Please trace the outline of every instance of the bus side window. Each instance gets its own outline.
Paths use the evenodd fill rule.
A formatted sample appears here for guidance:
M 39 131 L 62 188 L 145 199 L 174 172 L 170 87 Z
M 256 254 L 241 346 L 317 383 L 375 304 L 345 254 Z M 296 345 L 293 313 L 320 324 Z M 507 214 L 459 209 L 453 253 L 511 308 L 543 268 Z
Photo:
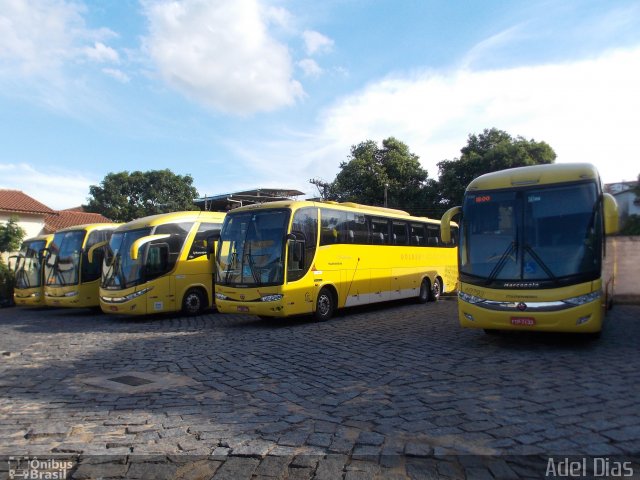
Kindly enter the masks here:
M 208 239 L 219 235 L 221 228 L 221 224 L 215 223 L 202 223 L 199 227 L 192 244 L 188 255 L 187 260 L 191 260 L 207 254 L 209 246 Z
M 389 223 L 387 219 L 376 217 L 370 217 L 370 239 L 369 244 L 389 244 Z
M 427 246 L 440 246 L 439 230 L 440 232 L 439 226 L 435 225 L 427 225 Z
M 408 245 L 407 230 L 407 226 L 406 222 L 394 221 L 392 222 L 393 242 L 394 245 Z
M 412 223 L 410 226 L 410 245 L 417 246 L 426 246 L 426 239 L 425 226 L 424 224 Z

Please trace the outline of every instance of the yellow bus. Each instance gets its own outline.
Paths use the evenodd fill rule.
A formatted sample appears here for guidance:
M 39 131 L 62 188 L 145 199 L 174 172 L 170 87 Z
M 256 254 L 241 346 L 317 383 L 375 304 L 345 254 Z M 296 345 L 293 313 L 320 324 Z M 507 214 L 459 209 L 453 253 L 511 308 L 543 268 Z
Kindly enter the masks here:
M 223 313 L 244 313 L 267 317 L 283 317 L 300 314 L 312 314 L 316 320 L 323 321 L 331 318 L 337 308 L 415 297 L 421 302 L 438 299 L 441 293 L 455 289 L 457 280 L 456 249 L 454 242 L 443 244 L 439 241 L 439 222 L 421 217 L 414 217 L 403 211 L 348 203 L 297 201 L 281 201 L 238 208 L 228 213 L 222 228 L 216 255 L 216 307 Z
M 111 238 L 104 262 L 100 290 L 100 304 L 103 311 L 109 313 L 140 315 L 154 313 L 182 311 L 187 314 L 194 315 L 213 305 L 213 261 L 214 239 L 218 237 L 225 214 L 217 212 L 184 211 L 150 216 L 134 220 L 119 227 Z
M 109 223 L 95 223 L 68 227 L 57 231 L 46 250 L 45 265 L 45 286 L 44 293 L 46 306 L 86 308 L 99 306 L 98 291 L 100 279 L 102 260 L 104 252 L 99 246 L 109 239 L 117 224 Z
M 485 329 L 488 334 L 500 330 L 530 330 L 589 333 L 596 337 L 601 330 L 605 309 L 612 299 L 613 287 L 613 272 L 603 272 L 603 258 L 606 252 L 605 235 L 616 232 L 618 220 L 616 203 L 612 196 L 603 192 L 599 174 L 591 164 L 555 164 L 516 168 L 482 175 L 470 183 L 466 189 L 462 206 L 451 209 L 442 216 L 442 239 L 447 240 L 449 222 L 454 215 L 461 214 L 460 222 L 458 316 L 461 327 Z
M 44 294 L 44 279 L 43 256 L 54 235 L 42 235 L 27 239 L 22 244 L 20 251 L 16 258 L 15 271 L 14 301 L 16 305 L 23 306 L 41 306 L 45 305 Z

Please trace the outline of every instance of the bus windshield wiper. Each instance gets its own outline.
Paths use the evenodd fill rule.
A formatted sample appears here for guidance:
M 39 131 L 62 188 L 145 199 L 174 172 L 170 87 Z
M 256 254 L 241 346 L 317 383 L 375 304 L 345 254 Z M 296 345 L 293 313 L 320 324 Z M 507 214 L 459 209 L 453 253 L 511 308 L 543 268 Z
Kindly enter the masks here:
M 502 255 L 500 257 L 497 263 L 492 270 L 487 280 L 487 284 L 490 284 L 497 277 L 500 272 L 504 267 L 510 255 L 517 250 L 517 241 L 513 240 L 509 245 Z
M 256 272 L 254 266 L 255 266 L 252 255 L 252 242 L 253 241 L 249 240 L 248 253 L 244 256 L 248 258 L 247 264 L 248 264 L 251 274 L 256 285 L 261 285 L 260 279 L 258 274 Z
M 557 278 L 552 272 L 542 259 L 538 256 L 531 246 L 525 243 L 524 250 L 530 254 L 531 256 L 540 266 L 550 279 L 552 279 L 557 285 L 558 281 Z

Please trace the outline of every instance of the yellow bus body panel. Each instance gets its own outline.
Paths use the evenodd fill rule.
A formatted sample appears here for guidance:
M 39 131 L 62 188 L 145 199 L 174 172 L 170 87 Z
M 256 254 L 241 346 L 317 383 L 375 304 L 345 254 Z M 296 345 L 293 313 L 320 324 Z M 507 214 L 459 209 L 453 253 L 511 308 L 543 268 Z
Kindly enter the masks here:
M 192 288 L 198 288 L 206 293 L 208 306 L 214 305 L 213 296 L 213 277 L 214 253 L 208 258 L 204 255 L 188 260 L 189 251 L 201 223 L 210 223 L 217 222 L 222 223 L 226 214 L 221 212 L 191 211 L 161 214 L 140 218 L 123 225 L 116 232 L 135 230 L 147 227 L 154 227 L 171 223 L 190 222 L 194 223 L 186 237 L 174 269 L 164 275 L 129 288 L 118 290 L 99 288 L 99 298 L 100 306 L 103 312 L 113 314 L 138 315 L 180 311 L 182 307 L 182 300 L 186 292 Z M 147 291 L 131 300 L 117 301 L 106 301 L 103 299 L 123 299 L 127 296 L 141 291 Z
M 44 261 L 41 266 L 40 279 L 40 286 L 37 287 L 23 288 L 14 287 L 14 301 L 17 306 L 32 306 L 36 307 L 45 305 L 44 288 Z M 27 239 L 23 243 L 45 240 L 45 248 L 49 246 L 53 238 L 53 234 L 46 234 Z
M 78 283 L 73 285 L 58 286 L 52 285 L 45 285 L 44 289 L 45 305 L 53 307 L 78 308 L 90 308 L 99 306 L 99 299 L 98 295 L 100 282 L 100 279 L 88 282 L 80 282 L 81 273 L 78 271 Z M 97 230 L 114 230 L 121 224 L 111 223 L 96 223 L 67 227 L 56 231 L 54 235 L 60 232 L 73 231 L 85 231 L 85 237 L 83 241 L 82 248 L 84 249 L 90 233 Z
M 337 309 L 341 308 L 407 298 L 418 297 L 422 279 L 428 278 L 431 286 L 437 277 L 442 283 L 442 293 L 456 291 L 458 284 L 457 247 L 440 247 L 350 244 L 318 245 L 311 269 L 300 279 L 275 286 L 255 287 L 234 287 L 216 284 L 216 307 L 220 313 L 240 313 L 270 317 L 283 317 L 314 313 L 318 294 L 323 287 L 331 287 L 337 294 Z M 307 202 L 288 201 L 269 204 L 261 208 L 292 208 L 291 220 L 297 209 L 312 206 L 320 208 L 348 210 L 358 208 L 360 213 L 400 220 L 439 223 L 423 217 L 412 217 L 401 211 L 379 207 L 373 208 L 355 204 Z M 262 302 L 261 298 L 269 295 L 283 295 L 281 300 Z M 228 298 L 221 300 L 220 295 Z

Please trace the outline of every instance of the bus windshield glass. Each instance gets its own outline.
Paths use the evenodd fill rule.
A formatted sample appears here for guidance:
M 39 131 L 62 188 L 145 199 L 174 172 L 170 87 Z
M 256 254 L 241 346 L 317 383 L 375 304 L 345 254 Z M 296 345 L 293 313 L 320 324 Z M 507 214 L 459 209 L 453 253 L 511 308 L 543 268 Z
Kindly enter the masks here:
M 35 241 L 25 242 L 20 250 L 15 269 L 16 283 L 16 287 L 21 289 L 32 288 L 41 286 L 41 274 L 42 268 L 41 255 L 41 251 L 45 248 L 46 240 L 37 240 Z
M 548 282 L 556 286 L 562 280 L 573 278 L 586 281 L 597 278 L 601 267 L 602 249 L 602 208 L 595 183 L 590 182 L 565 186 L 553 186 L 544 188 L 479 192 L 467 193 L 463 209 L 464 214 L 461 227 L 460 271 L 470 282 L 474 277 L 482 283 L 531 281 Z
M 75 231 L 68 231 L 56 233 L 49 247 L 49 253 L 45 265 L 45 271 L 46 285 L 53 286 L 62 286 L 75 285 L 79 283 L 79 270 L 82 247 L 86 233 L 83 229 Z
M 102 288 L 118 290 L 128 288 L 139 284 L 144 281 L 143 277 L 144 271 L 143 267 L 144 255 L 139 255 L 137 259 L 132 260 L 130 250 L 133 243 L 140 238 L 150 235 L 152 228 L 145 228 L 143 229 L 133 230 L 121 232 L 114 232 L 111 237 L 103 265 L 102 272 Z
M 262 210 L 257 212 L 245 212 L 227 215 L 220 236 L 216 261 L 216 282 L 221 285 L 238 286 L 248 286 L 281 285 L 284 281 L 284 256 L 285 238 L 290 214 L 288 210 Z

